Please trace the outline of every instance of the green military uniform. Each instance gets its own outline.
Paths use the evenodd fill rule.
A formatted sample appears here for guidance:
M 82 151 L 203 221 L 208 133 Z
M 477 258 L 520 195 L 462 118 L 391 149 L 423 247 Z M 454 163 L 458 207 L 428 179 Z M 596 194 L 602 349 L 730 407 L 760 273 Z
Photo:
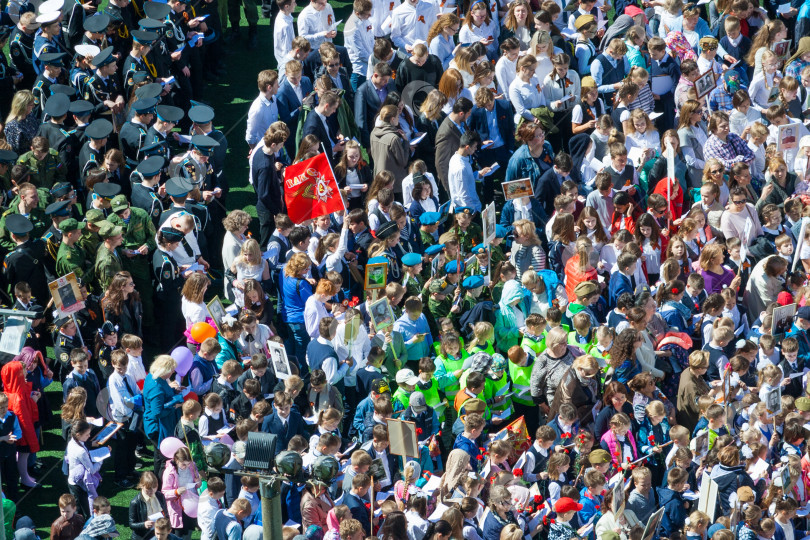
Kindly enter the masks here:
M 495 268 L 502 262 L 507 260 L 505 255 L 500 245 L 496 245 L 490 244 L 490 263 L 493 268 Z
M 91 231 L 89 226 L 83 229 L 83 234 L 77 242 L 77 244 L 84 252 L 88 260 L 95 261 L 97 252 L 101 239 L 97 232 Z M 97 209 L 88 209 L 85 215 L 85 222 L 89 224 L 98 224 L 104 220 L 104 213 Z
M 420 229 L 420 235 L 424 249 L 425 248 L 436 244 L 436 240 L 434 238 L 431 234 L 425 231 Z
M 406 293 L 405 297 L 416 296 L 418 297 L 421 296 L 424 284 L 420 275 L 414 276 L 416 277 L 411 277 L 406 273 L 405 277 L 402 284 L 406 288 Z
M 112 213 L 108 219 L 112 224 L 120 226 L 123 230 L 122 256 L 122 265 L 132 276 L 136 289 L 140 294 L 143 307 L 143 325 L 148 326 L 153 326 L 153 308 L 151 278 L 151 255 L 157 247 L 155 240 L 155 229 L 152 219 L 146 211 L 140 208 L 130 206 L 125 195 L 116 195 L 111 202 Z M 131 257 L 127 255 L 126 250 L 135 251 L 143 245 L 147 246 L 149 252 L 145 255 L 137 254 Z M 125 223 L 118 213 L 127 209 L 130 210 L 129 222 Z
M 6 220 L 10 215 L 20 214 L 19 209 L 19 198 L 15 198 L 16 204 L 12 203 L 8 210 L 5 211 L 0 218 L 0 246 L 10 251 L 16 250 L 16 245 L 13 241 L 6 225 Z M 43 236 L 51 224 L 51 220 L 46 215 L 43 208 L 36 207 L 26 216 L 35 228 L 28 234 L 32 237 L 39 238 Z
M 469 253 L 474 245 L 475 246 L 481 242 L 483 238 L 483 233 L 481 227 L 476 223 L 472 223 L 466 228 L 468 229 L 462 231 L 460 227 L 457 228 L 460 246 L 461 246 L 462 253 Z
M 123 270 L 121 258 L 118 248 L 110 250 L 102 243 L 98 248 L 95 261 L 94 269 L 97 282 L 100 286 L 99 290 L 104 291 L 107 289 L 115 274 Z M 123 233 L 122 228 L 109 222 L 104 222 L 100 224 L 99 236 L 103 239 L 114 237 Z
M 436 279 L 431 283 L 430 290 L 431 294 L 428 301 L 428 310 L 431 314 L 437 323 L 441 318 L 449 316 L 451 308 L 453 307 L 454 293 L 457 286 L 450 284 L 445 278 Z M 433 293 L 440 293 L 445 295 L 444 300 L 438 300 L 433 297 Z
M 47 154 L 43 160 L 37 160 L 32 151 L 27 152 L 18 158 L 18 163 L 23 164 L 29 167 L 31 176 L 31 182 L 40 188 L 45 188 L 49 190 L 55 184 L 67 180 L 67 167 L 60 159 L 57 149 L 50 148 Z
M 70 246 L 63 240 L 59 247 L 56 259 L 56 271 L 60 277 L 72 272 L 81 279 L 84 284 L 88 285 L 94 281 L 93 276 L 94 265 L 86 256 L 84 250 L 76 244 Z M 60 229 L 63 235 L 69 232 L 86 228 L 86 224 L 78 221 L 72 218 L 69 218 L 60 223 Z

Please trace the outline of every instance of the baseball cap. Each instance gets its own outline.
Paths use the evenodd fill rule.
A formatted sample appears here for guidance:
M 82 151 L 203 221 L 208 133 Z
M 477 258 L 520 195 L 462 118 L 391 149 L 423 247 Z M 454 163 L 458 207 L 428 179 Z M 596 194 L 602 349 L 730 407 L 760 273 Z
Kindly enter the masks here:
M 418 378 L 411 369 L 406 368 L 398 371 L 396 375 L 396 380 L 397 384 L 402 385 L 400 384 L 416 385 L 419 380 Z

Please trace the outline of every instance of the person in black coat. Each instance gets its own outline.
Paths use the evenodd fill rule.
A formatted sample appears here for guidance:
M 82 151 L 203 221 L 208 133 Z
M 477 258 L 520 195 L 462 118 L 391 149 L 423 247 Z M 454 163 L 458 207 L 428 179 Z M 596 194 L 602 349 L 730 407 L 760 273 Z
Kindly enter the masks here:
M 296 435 L 306 436 L 305 425 L 302 415 L 296 410 L 291 410 L 292 401 L 286 392 L 277 392 L 274 397 L 273 408 L 273 413 L 264 419 L 260 431 L 277 435 L 276 451 L 279 452 L 287 449 L 290 440 Z
M 561 186 L 564 181 L 569 179 L 572 167 L 572 163 L 570 155 L 560 151 L 554 158 L 554 165 L 541 176 L 534 188 L 534 198 L 542 204 L 546 216 L 552 216 L 554 213 L 554 200 L 556 196 L 561 194 Z
M 354 97 L 354 110 L 355 122 L 360 133 L 361 143 L 365 149 L 370 147 L 370 134 L 374 126 L 374 121 L 388 93 L 396 90 L 396 86 L 391 79 L 393 72 L 388 62 L 380 62 L 374 66 L 373 72 L 370 78 L 358 87 L 357 92 Z
M 154 522 L 148 517 L 156 512 L 154 505 L 158 506 L 164 517 L 169 517 L 166 501 L 163 493 L 158 490 L 158 481 L 154 473 L 147 471 L 142 474 L 138 486 L 140 491 L 129 504 L 129 524 L 133 540 L 147 540 L 155 537 L 154 530 Z
M 260 227 L 260 246 L 266 246 L 275 228 L 275 216 L 284 212 L 283 196 L 281 185 L 281 172 L 277 169 L 275 155 L 284 145 L 290 135 L 287 125 L 277 121 L 268 130 L 263 139 L 263 143 L 254 152 L 250 161 L 253 186 L 257 196 L 256 209 Z
M 479 166 L 483 168 L 497 163 L 502 166 L 495 174 L 484 178 L 483 183 L 482 203 L 487 204 L 493 200 L 495 180 L 503 180 L 506 170 L 505 166 L 509 161 L 515 141 L 514 137 L 515 131 L 513 116 L 511 112 L 509 102 L 504 100 L 495 100 L 494 93 L 491 89 L 482 88 L 475 94 L 476 106 L 472 113 L 470 121 L 470 128 L 478 132 L 483 142 L 482 147 L 488 143 L 489 147 L 478 149 L 477 158 Z
M 334 129 L 326 130 L 327 119 L 334 115 L 337 111 L 340 105 L 340 98 L 336 92 L 326 91 L 322 96 L 317 106 L 306 117 L 302 130 L 302 138 L 311 134 L 316 136 L 321 143 L 328 159 L 334 164 L 337 158 L 343 150 L 342 136 Z

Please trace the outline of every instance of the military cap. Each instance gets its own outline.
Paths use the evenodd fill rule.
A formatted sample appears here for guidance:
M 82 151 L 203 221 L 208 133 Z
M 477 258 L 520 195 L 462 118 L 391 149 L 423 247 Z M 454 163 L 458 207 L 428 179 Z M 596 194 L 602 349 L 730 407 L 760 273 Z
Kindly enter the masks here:
M 114 197 L 111 201 L 111 210 L 116 213 L 120 212 L 129 208 L 130 206 L 128 201 L 125 195 L 119 194 Z
M 143 82 L 148 79 L 149 75 L 146 71 L 135 71 L 132 76 L 132 80 L 134 84 L 138 84 Z M 158 86 L 162 86 L 159 83 Z M 137 97 L 137 91 L 136 94 Z
M 164 22 L 160 20 L 156 20 L 152 18 L 143 18 L 138 23 L 139 27 L 144 31 L 154 31 L 163 28 Z
M 166 191 L 169 196 L 178 198 L 186 196 L 193 188 L 192 184 L 183 178 L 177 177 L 172 177 L 166 183 Z
M 55 94 L 46 101 L 44 108 L 44 112 L 51 117 L 58 118 L 66 115 L 70 107 L 70 99 L 67 95 L 61 94 Z
M 140 154 L 148 157 L 155 156 L 162 156 L 166 145 L 166 141 L 157 141 L 155 142 L 144 146 L 139 149 Z
M 155 108 L 158 103 L 158 99 L 153 97 L 145 98 L 137 99 L 132 105 L 132 109 L 138 113 L 143 114 L 154 113 Z
M 74 218 L 69 218 L 62 221 L 58 226 L 59 230 L 63 233 L 65 233 L 86 228 L 86 223 L 78 221 Z
M 717 39 L 711 36 L 705 36 L 699 40 L 699 45 L 702 50 L 715 50 L 718 48 L 719 42 Z
M 219 143 L 214 139 L 208 136 L 204 135 L 193 135 L 191 141 L 192 146 L 204 156 L 210 156 L 214 148 L 219 146 Z
M 64 315 L 54 319 L 54 324 L 57 329 L 61 328 L 73 320 L 71 316 Z M 68 353 L 63 353 L 66 358 Z M 70 220 L 65 220 L 68 221 Z M 62 231 L 65 232 L 67 231 Z
M 156 98 L 162 93 L 163 87 L 158 83 L 150 83 L 136 89 L 135 94 L 136 98 L 140 99 L 151 98 L 149 97 Z
M 395 235 L 399 235 L 399 228 L 395 221 L 388 221 L 379 227 L 376 232 L 376 238 L 384 240 Z
M 60 11 L 50 11 L 46 12 L 41 12 L 36 18 L 36 22 L 42 25 L 48 25 L 54 22 L 60 17 L 61 13 Z
M 49 89 L 51 96 L 62 94 L 70 98 L 76 95 L 76 89 L 72 86 L 60 84 L 52 84 Z
M 61 52 L 55 52 L 51 53 L 46 53 L 39 56 L 40 62 L 44 65 L 63 67 L 63 58 L 65 57 L 65 53 Z
M 588 456 L 588 460 L 591 465 L 597 465 L 601 464 L 610 463 L 611 459 L 610 454 L 606 451 L 602 449 L 596 449 L 591 452 Z
M 82 57 L 94 57 L 99 54 L 100 50 L 101 50 L 98 46 L 90 44 L 80 43 L 74 49 L 77 56 Z
M 88 101 L 84 100 L 77 100 L 70 103 L 69 112 L 74 115 L 81 118 L 81 117 L 90 115 L 94 109 L 93 104 Z
M 166 105 L 160 105 L 156 107 L 157 117 L 161 120 L 165 122 L 177 123 L 183 118 L 184 114 L 183 110 L 178 107 Z
M 67 210 L 67 206 L 70 205 L 70 201 L 58 201 L 53 203 L 52 203 L 46 207 L 45 212 L 46 215 L 59 217 L 62 216 L 69 216 L 69 211 Z
M 215 115 L 214 109 L 212 107 L 192 101 L 193 105 L 189 111 L 188 114 L 189 119 L 194 123 L 199 124 L 205 124 L 211 122 Z
M 583 298 L 591 295 L 597 293 L 599 289 L 597 284 L 592 281 L 583 281 L 578 284 L 574 289 L 574 294 L 576 297 Z
M 498 238 L 504 238 L 507 236 L 508 232 L 507 228 L 504 226 L 500 225 L 496 225 L 495 234 L 497 239 Z
M 33 230 L 33 225 L 27 217 L 19 214 L 11 214 L 6 218 L 5 223 L 7 229 L 13 234 L 19 236 L 25 235 Z
M 165 164 L 165 158 L 162 156 L 151 156 L 140 162 L 136 168 L 136 171 L 146 178 L 150 178 L 158 175 Z
M 473 398 L 465 401 L 462 406 L 465 414 L 476 413 L 483 413 L 486 409 L 486 403 L 482 400 L 478 398 Z
M 465 266 L 463 261 L 458 262 L 454 260 L 446 263 L 445 266 L 445 273 L 455 273 L 459 272 L 462 273 L 464 272 Z
M 110 121 L 102 118 L 103 119 L 96 119 L 85 128 L 85 133 L 90 139 L 99 140 L 107 138 L 113 130 L 113 126 Z
M 483 243 L 473 247 L 471 250 L 472 253 L 478 255 L 482 254 L 487 253 L 487 249 L 485 245 Z
M 94 186 L 93 190 L 94 194 L 105 199 L 111 199 L 120 193 L 121 187 L 117 184 L 109 182 L 99 182 Z
M 122 227 L 115 225 L 108 221 L 105 220 L 99 223 L 99 230 L 98 232 L 99 236 L 105 239 L 120 235 L 123 233 Z
M 146 16 L 152 19 L 159 20 L 165 19 L 170 14 L 171 10 L 170 6 L 164 2 L 148 1 L 143 4 L 143 8 Z
M 425 250 L 425 255 L 431 256 L 437 254 L 443 250 L 445 246 L 444 244 L 438 244 L 427 247 Z
M 810 398 L 802 396 L 796 399 L 794 404 L 799 411 L 806 412 L 810 411 Z
M 406 266 L 414 266 L 422 262 L 421 256 L 417 253 L 408 253 L 402 257 L 402 264 Z
M 386 379 L 382 378 L 375 379 L 371 384 L 371 389 L 374 393 L 378 394 L 382 394 L 390 391 L 390 387 Z
M 464 279 L 462 283 L 462 286 L 467 289 L 474 289 L 480 287 L 484 285 L 484 280 L 483 276 L 477 275 L 471 275 Z
M 177 242 L 182 241 L 185 235 L 180 231 L 171 227 L 165 227 L 160 230 L 163 236 L 167 241 L 172 242 Z
M 438 212 L 425 212 L 420 215 L 419 219 L 421 225 L 432 225 L 437 223 L 441 217 L 441 214 Z
M 62 197 L 68 194 L 73 188 L 68 182 L 59 182 L 52 187 L 50 191 L 51 195 L 56 198 Z
M 472 208 L 468 207 L 455 207 L 454 209 L 454 213 L 457 214 L 465 213 L 466 214 L 471 214 L 475 211 Z
M 453 290 L 453 287 L 450 286 L 445 279 L 435 279 L 430 283 L 429 290 L 430 293 L 434 293 L 447 294 Z
M 12 164 L 17 162 L 18 156 L 14 151 L 10 150 L 0 150 L 0 164 Z
M 102 13 L 97 13 L 89 17 L 85 18 L 83 26 L 86 31 L 93 33 L 104 33 L 111 22 L 111 18 L 108 14 L 101 12 Z
M 130 33 L 135 41 L 144 45 L 150 45 L 155 42 L 158 38 L 158 34 L 153 31 L 141 30 L 134 30 Z
M 39 14 L 54 12 L 58 14 L 63 10 L 64 4 L 64 0 L 48 0 L 41 4 L 38 9 Z
M 115 57 L 112 56 L 114 47 L 107 47 L 98 54 L 92 59 L 91 64 L 94 68 L 99 68 L 111 63 L 115 61 Z
M 86 210 L 84 219 L 87 223 L 96 224 L 104 220 L 104 213 L 100 210 L 93 208 Z

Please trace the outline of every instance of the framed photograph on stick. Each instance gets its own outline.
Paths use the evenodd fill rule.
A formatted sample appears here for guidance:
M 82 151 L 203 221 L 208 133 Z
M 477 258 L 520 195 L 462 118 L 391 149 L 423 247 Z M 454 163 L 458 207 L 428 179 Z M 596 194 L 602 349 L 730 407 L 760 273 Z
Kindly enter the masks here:
M 227 313 L 219 297 L 220 296 L 215 296 L 207 305 L 207 307 L 209 314 L 214 321 L 220 333 L 222 333 L 222 321 L 227 315 Z
M 779 306 L 773 309 L 772 318 L 772 335 L 777 336 L 789 332 L 791 328 L 793 319 L 797 310 L 797 304 L 795 303 L 783 306 Z
M 415 423 L 396 419 L 387 418 L 391 454 L 418 459 L 419 455 L 418 441 Z
M 656 512 L 651 515 L 646 525 L 642 535 L 642 540 L 650 540 L 656 536 L 657 529 L 660 525 L 663 515 L 665 509 L 662 507 L 657 510 Z
M 709 70 L 695 80 L 695 88 L 698 100 L 707 95 L 716 87 L 716 75 L 713 70 Z
M 798 142 L 799 124 L 783 124 L 785 125 L 778 126 L 777 149 L 780 152 L 785 150 L 797 148 L 799 140 Z
M 370 305 L 368 311 L 375 328 L 378 332 L 383 331 L 393 325 L 395 319 L 389 303 L 387 297 L 383 297 L 383 298 L 375 302 Z
M 269 359 L 275 373 L 276 377 L 283 380 L 289 378 L 292 374 L 285 347 L 281 344 L 272 340 L 268 340 L 266 346 L 268 350 L 270 358 Z
M 365 269 L 364 290 L 373 290 L 384 289 L 387 283 L 388 262 L 372 263 L 370 260 L 366 265 Z
M 502 187 L 504 194 L 505 200 L 511 200 L 524 197 L 529 197 L 534 195 L 532 183 L 530 177 L 502 183 Z
M 64 314 L 74 313 L 83 309 L 85 305 L 83 299 L 75 274 L 72 272 L 48 284 L 49 290 L 54 302 L 54 307 L 60 312 Z

